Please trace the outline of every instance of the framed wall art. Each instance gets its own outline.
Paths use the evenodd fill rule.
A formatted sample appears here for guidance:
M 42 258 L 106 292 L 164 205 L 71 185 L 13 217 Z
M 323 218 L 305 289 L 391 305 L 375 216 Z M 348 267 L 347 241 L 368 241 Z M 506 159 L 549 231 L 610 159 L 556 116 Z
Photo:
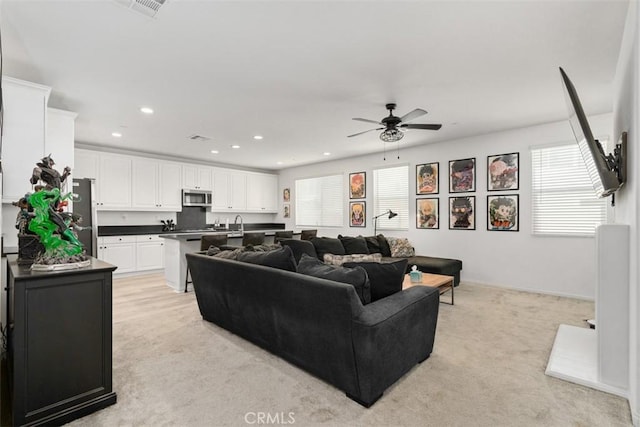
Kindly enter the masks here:
M 283 201 L 285 202 L 289 202 L 290 200 L 290 189 L 288 188 L 284 188 L 283 193 Z
M 466 196 L 462 197 L 449 197 L 449 229 L 470 230 L 475 230 L 475 196 Z
M 519 153 L 509 153 L 507 154 L 492 155 L 487 157 L 487 191 L 498 191 L 519 190 Z
M 422 198 L 420 199 L 416 199 L 416 229 L 439 229 L 439 198 Z
M 519 198 L 518 194 L 504 194 L 506 195 L 487 196 L 487 229 L 490 231 L 519 231 Z
M 358 172 L 356 173 L 349 173 L 349 198 L 353 199 L 366 198 L 366 172 Z
M 420 164 L 416 166 L 416 195 L 439 194 L 439 162 L 434 162 L 432 163 Z
M 283 217 L 286 218 L 290 218 L 290 204 L 284 204 L 283 207 Z
M 350 218 L 350 227 L 366 227 L 366 202 L 362 201 L 357 202 L 350 202 L 349 206 Z
M 466 159 L 462 159 L 449 161 L 449 193 L 474 192 L 476 188 L 475 181 L 476 158 L 468 158 Z

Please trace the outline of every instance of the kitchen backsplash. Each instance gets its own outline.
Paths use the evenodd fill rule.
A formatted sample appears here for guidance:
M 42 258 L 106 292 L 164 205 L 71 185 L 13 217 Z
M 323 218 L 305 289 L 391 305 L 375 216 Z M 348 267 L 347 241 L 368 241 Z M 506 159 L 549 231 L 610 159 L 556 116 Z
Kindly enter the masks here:
M 173 219 L 175 223 L 177 216 L 175 212 L 147 212 L 125 211 L 97 211 L 97 221 L 99 226 L 110 225 L 162 225 L 161 220 Z

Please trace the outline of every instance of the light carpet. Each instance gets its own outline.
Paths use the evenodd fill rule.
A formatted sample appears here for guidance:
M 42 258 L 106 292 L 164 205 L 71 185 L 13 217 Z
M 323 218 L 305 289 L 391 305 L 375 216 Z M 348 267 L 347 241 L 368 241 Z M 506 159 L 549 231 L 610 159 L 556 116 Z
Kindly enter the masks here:
M 456 290 L 456 306 L 441 304 L 434 350 L 430 358 L 414 368 L 387 391 L 375 405 L 366 409 L 347 398 L 343 392 L 298 368 L 201 318 L 193 293 L 173 293 L 156 274 L 152 284 L 135 291 L 136 281 L 117 279 L 114 284 L 113 383 L 118 396 L 117 404 L 73 422 L 72 426 L 224 426 L 269 424 L 346 426 L 632 426 L 627 400 L 619 397 L 546 376 L 544 372 L 558 325 L 562 323 L 584 326 L 583 319 L 593 318 L 593 302 L 462 283 Z

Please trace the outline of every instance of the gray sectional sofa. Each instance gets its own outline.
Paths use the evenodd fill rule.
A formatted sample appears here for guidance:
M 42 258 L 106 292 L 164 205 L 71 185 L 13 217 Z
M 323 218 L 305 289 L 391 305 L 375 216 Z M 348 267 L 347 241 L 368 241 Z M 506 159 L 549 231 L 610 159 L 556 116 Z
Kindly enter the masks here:
M 186 254 L 200 313 L 203 318 L 220 326 L 285 359 L 346 392 L 347 396 L 364 406 L 368 407 L 381 397 L 384 391 L 415 366 L 429 357 L 433 349 L 439 306 L 439 294 L 436 288 L 417 286 L 403 290 L 364 305 L 352 285 L 296 272 L 297 265 L 290 248 L 285 246 L 262 254 L 241 255 L 235 260 L 201 254 Z

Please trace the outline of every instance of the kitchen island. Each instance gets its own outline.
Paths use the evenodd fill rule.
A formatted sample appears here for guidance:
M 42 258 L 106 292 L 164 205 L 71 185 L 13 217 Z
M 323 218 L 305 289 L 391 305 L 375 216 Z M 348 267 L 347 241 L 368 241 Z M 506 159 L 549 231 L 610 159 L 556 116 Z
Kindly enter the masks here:
M 243 233 L 239 231 L 201 231 L 199 232 L 179 232 L 159 235 L 166 240 L 164 245 L 165 257 L 165 279 L 168 285 L 177 292 L 184 292 L 187 275 L 187 264 L 185 254 L 200 251 L 200 242 L 203 235 L 228 235 L 228 245 L 235 246 L 242 246 Z M 273 237 L 277 230 L 269 229 L 267 230 L 251 230 L 251 232 L 265 232 L 265 244 L 273 243 Z

